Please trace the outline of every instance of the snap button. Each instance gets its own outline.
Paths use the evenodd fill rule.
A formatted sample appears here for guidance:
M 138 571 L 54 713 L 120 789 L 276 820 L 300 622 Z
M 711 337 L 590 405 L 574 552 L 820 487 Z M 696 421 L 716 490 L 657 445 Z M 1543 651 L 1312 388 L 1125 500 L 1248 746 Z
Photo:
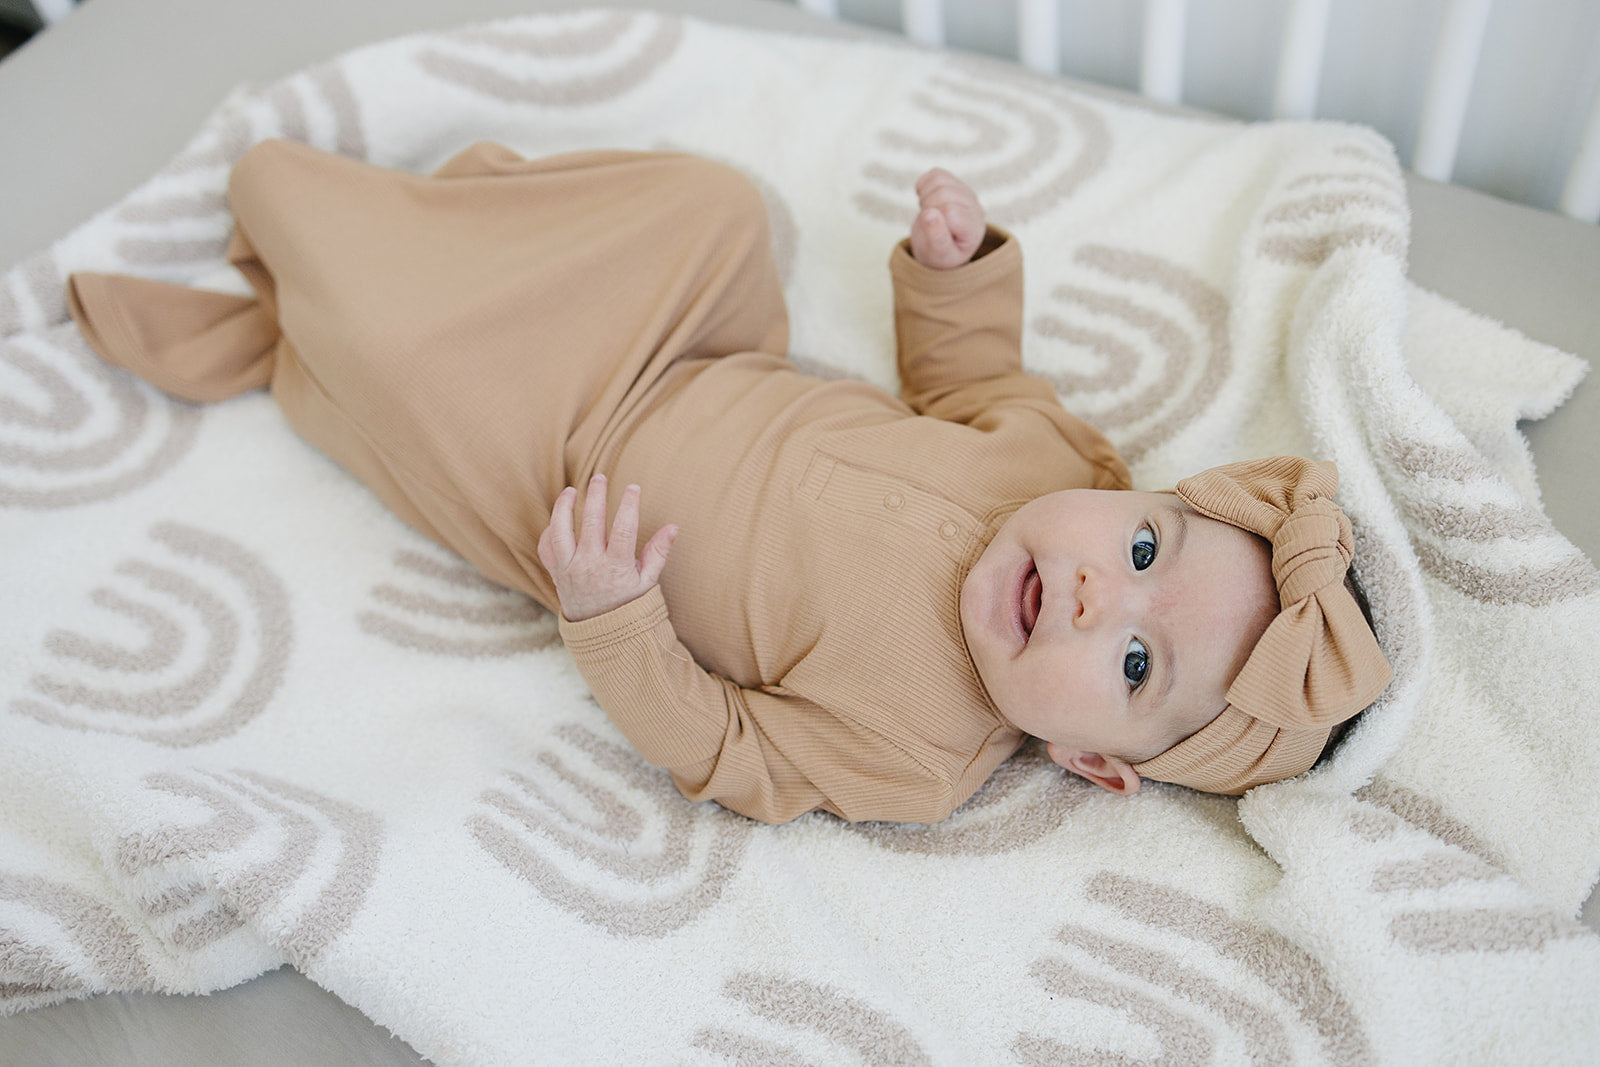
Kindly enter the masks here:
M 940 525 L 939 532 L 944 539 L 952 539 L 958 534 L 959 529 L 956 523 L 948 521 Z
M 890 510 L 898 510 L 903 506 L 904 502 L 902 495 L 897 492 L 889 492 L 884 496 L 883 501 L 884 506 Z

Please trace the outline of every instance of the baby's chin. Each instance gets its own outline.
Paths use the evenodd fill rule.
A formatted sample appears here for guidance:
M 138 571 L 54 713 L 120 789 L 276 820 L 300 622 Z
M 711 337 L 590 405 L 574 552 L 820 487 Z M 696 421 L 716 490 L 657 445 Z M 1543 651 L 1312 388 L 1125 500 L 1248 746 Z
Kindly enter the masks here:
M 1005 629 L 1004 578 L 1008 569 L 1002 553 L 991 553 L 992 543 L 968 573 L 958 592 L 958 616 L 966 649 L 981 682 L 996 707 L 1000 706 L 993 689 L 997 679 L 993 675 L 1009 655 L 1002 633 Z
M 992 584 L 988 579 L 994 563 L 994 544 L 992 540 L 965 576 L 958 591 L 958 614 L 963 630 L 963 636 L 971 652 L 973 629 L 978 626 L 980 618 L 992 595 L 987 587 Z

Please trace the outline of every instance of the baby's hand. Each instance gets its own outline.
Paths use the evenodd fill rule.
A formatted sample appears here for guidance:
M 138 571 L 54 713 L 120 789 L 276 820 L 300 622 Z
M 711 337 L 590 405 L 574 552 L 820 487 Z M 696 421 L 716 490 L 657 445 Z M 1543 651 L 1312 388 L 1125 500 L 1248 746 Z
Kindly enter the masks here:
M 555 583 L 562 613 L 569 621 L 579 621 L 608 612 L 641 596 L 656 585 L 679 529 L 673 524 L 657 530 L 636 559 L 635 553 L 641 491 L 638 485 L 626 486 L 608 538 L 604 529 L 607 506 L 606 479 L 597 473 L 589 483 L 580 527 L 574 540 L 574 504 L 578 490 L 572 487 L 564 489 L 553 506 L 550 523 L 538 542 L 538 556 Z
M 934 168 L 921 176 L 915 186 L 920 202 L 920 211 L 911 228 L 910 238 L 912 255 L 920 264 L 938 269 L 952 269 L 968 263 L 981 244 L 986 231 L 985 215 L 975 193 L 964 183 L 942 168 Z

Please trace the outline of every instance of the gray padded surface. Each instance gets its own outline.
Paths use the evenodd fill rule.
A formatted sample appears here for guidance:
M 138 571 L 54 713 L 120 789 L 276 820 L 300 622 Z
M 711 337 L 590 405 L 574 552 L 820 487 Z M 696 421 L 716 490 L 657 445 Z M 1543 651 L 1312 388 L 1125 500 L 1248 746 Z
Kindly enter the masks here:
M 10 265 L 110 204 L 174 155 L 223 95 L 239 82 L 265 82 L 363 43 L 394 35 L 537 10 L 589 6 L 563 0 L 339 0 L 93 0 L 0 64 L 0 269 Z M 411 1064 L 422 1062 L 413 1050 L 293 970 L 284 968 L 210 997 L 102 996 L 0 1019 L 0 1064 Z M 1413 178 L 1412 275 L 1419 283 L 1549 343 L 1600 363 L 1600 229 L 1455 188 Z M 1600 383 L 1590 380 L 1555 416 L 1527 427 L 1539 465 L 1546 506 L 1555 525 L 1593 558 L 1600 558 L 1600 489 L 1589 468 L 1600 451 Z M 767 27 L 846 35 L 864 32 L 819 21 L 775 0 L 669 0 L 659 3 L 606 0 L 610 6 L 671 7 L 685 13 Z M 1590 897 L 1584 920 L 1600 930 L 1600 898 Z
M 1458 187 L 1441 184 L 1411 175 L 1408 180 L 1413 215 L 1410 275 L 1416 282 L 1536 339 L 1587 359 L 1592 368 L 1600 364 L 1600 227 L 1503 201 Z M 1600 449 L 1600 377 L 1592 370 L 1571 398 L 1548 418 L 1523 425 L 1535 456 L 1546 509 L 1555 526 L 1594 561 L 1600 561 L 1600 480 L 1595 473 Z
M 280 1067 L 287 1064 L 337 1064 L 343 1067 L 389 1067 L 427 1063 L 411 1047 L 290 968 L 283 967 L 229 990 L 197 997 L 132 994 L 101 996 L 0 1019 L 0 1064 L 46 1067 L 166 1065 L 229 1065 L 233 1067 Z

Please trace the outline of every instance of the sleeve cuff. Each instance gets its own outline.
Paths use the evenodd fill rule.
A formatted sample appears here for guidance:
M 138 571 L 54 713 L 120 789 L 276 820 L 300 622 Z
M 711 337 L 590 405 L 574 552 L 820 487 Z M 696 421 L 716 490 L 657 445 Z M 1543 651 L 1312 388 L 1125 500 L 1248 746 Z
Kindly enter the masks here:
M 559 617 L 559 630 L 564 643 L 573 654 L 591 652 L 621 643 L 653 629 L 667 618 L 666 604 L 658 584 L 641 596 L 606 613 L 579 621 L 568 620 L 564 615 Z
M 904 238 L 895 246 L 890 262 L 892 277 L 901 284 L 922 292 L 939 295 L 980 287 L 1021 266 L 1021 244 L 1006 230 L 990 225 L 974 259 L 960 267 L 948 269 L 932 268 L 917 261 L 911 252 L 909 238 Z

